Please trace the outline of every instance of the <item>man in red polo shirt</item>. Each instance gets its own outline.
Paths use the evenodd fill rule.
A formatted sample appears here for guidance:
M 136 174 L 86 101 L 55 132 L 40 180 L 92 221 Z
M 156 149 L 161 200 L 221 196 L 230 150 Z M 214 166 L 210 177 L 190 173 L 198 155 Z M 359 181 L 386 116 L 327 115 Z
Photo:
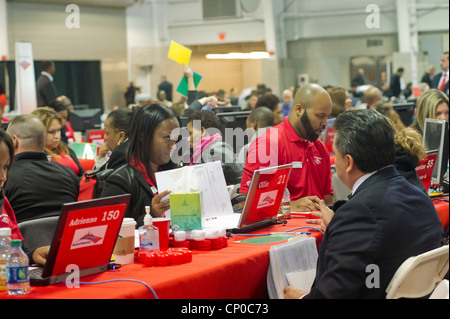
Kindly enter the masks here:
M 327 124 L 327 118 L 332 110 L 332 103 L 329 95 L 321 86 L 314 84 L 309 84 L 302 87 L 296 94 L 290 113 L 282 123 L 269 129 L 256 139 L 249 147 L 240 187 L 240 193 L 246 194 L 254 171 L 262 168 L 293 163 L 293 168 L 287 186 L 290 192 L 291 206 L 291 211 L 306 211 L 319 210 L 319 200 L 323 199 L 327 205 L 333 203 L 331 179 L 332 175 L 331 171 L 329 153 L 326 147 L 318 138 L 325 129 Z

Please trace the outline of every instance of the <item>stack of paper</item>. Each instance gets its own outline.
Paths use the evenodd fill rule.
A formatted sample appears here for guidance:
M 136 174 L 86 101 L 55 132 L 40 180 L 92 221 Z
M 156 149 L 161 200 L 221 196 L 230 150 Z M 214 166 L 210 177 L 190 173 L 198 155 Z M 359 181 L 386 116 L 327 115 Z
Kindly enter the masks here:
M 314 281 L 315 277 L 318 254 L 315 239 L 316 238 L 312 237 L 306 239 L 294 241 L 277 245 L 271 247 L 269 252 L 270 258 L 270 264 L 267 279 L 268 290 L 270 299 L 284 299 L 283 288 L 289 286 L 309 292 Z
M 170 189 L 172 194 L 178 194 L 198 192 L 202 193 L 201 202 L 202 200 L 202 225 L 204 226 L 212 220 L 216 220 L 222 217 L 233 216 L 233 210 L 221 164 L 219 161 L 190 166 L 186 166 L 182 168 L 158 172 L 155 174 L 159 193 Z M 166 217 L 171 217 L 171 209 L 165 212 Z M 168 195 L 161 200 L 169 199 L 169 195 Z M 172 208 L 172 201 L 170 205 Z

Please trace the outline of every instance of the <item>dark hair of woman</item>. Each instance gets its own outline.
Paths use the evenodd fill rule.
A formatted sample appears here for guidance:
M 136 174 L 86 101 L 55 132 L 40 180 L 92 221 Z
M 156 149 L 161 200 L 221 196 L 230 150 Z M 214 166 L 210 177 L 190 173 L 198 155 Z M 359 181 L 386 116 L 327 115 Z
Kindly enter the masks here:
M 181 128 L 181 120 L 173 110 L 165 106 L 158 103 L 151 103 L 136 109 L 129 134 L 129 145 L 127 155 L 127 161 L 137 160 L 139 162 L 144 166 L 150 178 L 156 172 L 152 172 L 150 166 L 150 151 L 153 139 L 154 133 L 158 126 L 165 120 L 172 118 L 176 118 Z M 162 170 L 174 169 L 177 165 L 171 161 L 161 166 Z

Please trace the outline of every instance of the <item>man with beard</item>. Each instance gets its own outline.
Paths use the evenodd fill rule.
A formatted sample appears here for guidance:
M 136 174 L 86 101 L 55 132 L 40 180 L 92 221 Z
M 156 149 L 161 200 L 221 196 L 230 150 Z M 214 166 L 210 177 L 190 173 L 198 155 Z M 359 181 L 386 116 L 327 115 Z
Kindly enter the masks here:
M 308 84 L 299 89 L 295 97 L 290 113 L 282 123 L 269 129 L 252 142 L 249 148 L 240 186 L 240 193 L 246 194 L 254 171 L 262 168 L 293 163 L 293 168 L 287 185 L 290 195 L 291 211 L 307 211 L 320 210 L 319 204 L 320 200 L 324 200 L 326 204 L 331 204 L 333 200 L 332 195 L 331 172 L 329 152 L 326 147 L 318 138 L 326 128 L 328 115 L 332 112 L 332 102 L 328 93 L 321 86 L 314 84 Z

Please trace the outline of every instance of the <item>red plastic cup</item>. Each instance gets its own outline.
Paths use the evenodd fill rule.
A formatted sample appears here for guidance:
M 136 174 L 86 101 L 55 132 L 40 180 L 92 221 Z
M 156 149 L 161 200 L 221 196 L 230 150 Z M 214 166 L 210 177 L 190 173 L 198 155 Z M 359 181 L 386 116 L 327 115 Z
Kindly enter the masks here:
M 162 252 L 163 251 L 167 250 L 169 246 L 169 240 L 170 222 L 170 218 L 153 218 L 153 224 L 158 228 L 159 234 L 159 248 Z

